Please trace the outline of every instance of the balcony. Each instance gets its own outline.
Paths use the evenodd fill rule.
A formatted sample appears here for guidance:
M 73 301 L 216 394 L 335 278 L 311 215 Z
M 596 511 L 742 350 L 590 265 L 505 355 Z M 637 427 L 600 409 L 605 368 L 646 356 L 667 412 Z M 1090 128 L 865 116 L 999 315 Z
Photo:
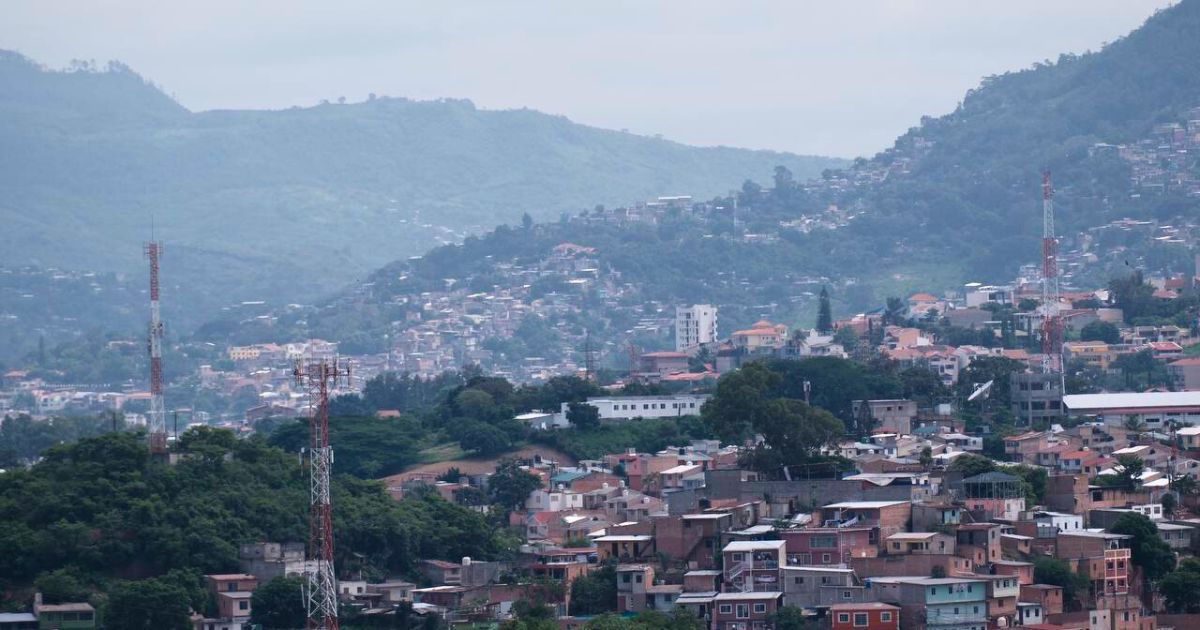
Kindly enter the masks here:
M 952 626 L 964 624 L 981 624 L 986 623 L 987 619 L 986 612 L 986 604 L 980 602 L 980 613 L 968 612 L 961 612 L 957 614 L 950 612 L 946 613 L 936 610 L 927 612 L 926 617 L 926 626 L 930 628 L 937 626 Z

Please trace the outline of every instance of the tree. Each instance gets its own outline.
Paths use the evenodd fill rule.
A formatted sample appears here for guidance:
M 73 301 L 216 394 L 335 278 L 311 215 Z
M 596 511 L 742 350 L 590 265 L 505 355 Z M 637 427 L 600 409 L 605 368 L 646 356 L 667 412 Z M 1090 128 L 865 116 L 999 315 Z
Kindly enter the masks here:
M 1174 513 L 1178 506 L 1178 502 L 1174 494 L 1170 493 L 1167 493 L 1162 496 L 1161 502 L 1164 513 L 1168 518 L 1173 518 Z
M 522 225 L 523 229 L 527 231 L 531 230 L 534 224 L 534 220 L 528 212 L 524 212 L 522 216 Z
M 833 329 L 832 313 L 829 293 L 827 287 L 823 285 L 819 294 L 818 315 L 816 325 L 817 332 L 821 334 L 829 334 Z
M 1112 533 L 1130 535 L 1131 562 L 1141 567 L 1146 581 L 1151 582 L 1163 577 L 1175 567 L 1175 556 L 1168 544 L 1159 535 L 1156 525 L 1144 514 L 1129 512 L 1121 515 L 1108 530 Z
M 1200 559 L 1194 558 L 1187 558 L 1182 561 L 1177 570 L 1165 576 L 1158 584 L 1159 591 L 1163 594 L 1167 608 L 1170 612 L 1179 614 L 1190 613 L 1200 613 Z
M 1064 604 L 1069 605 L 1078 598 L 1087 594 L 1089 585 L 1089 580 L 1087 576 L 1073 572 L 1069 564 L 1060 559 L 1044 557 L 1034 560 L 1034 579 L 1036 583 L 1060 586 L 1063 590 Z
M 1080 339 L 1083 341 L 1099 341 L 1111 344 L 1116 344 L 1121 342 L 1121 336 L 1119 328 L 1113 324 L 1102 320 L 1095 320 L 1084 326 L 1080 331 Z
M 905 302 L 900 297 L 888 297 L 885 302 L 885 307 L 882 316 L 882 323 L 885 325 L 898 325 L 903 323 L 904 315 L 907 310 Z
M 277 577 L 258 587 L 254 592 L 251 600 L 252 622 L 263 626 L 264 630 L 303 628 L 306 623 L 306 613 L 303 593 L 304 579 L 299 577 Z
M 495 473 L 488 478 L 488 491 L 492 501 L 506 509 L 516 509 L 523 505 L 533 491 L 542 487 L 542 482 L 539 477 L 521 468 L 515 460 L 507 459 L 499 463 Z
M 598 407 L 585 403 L 573 402 L 568 405 L 567 419 L 570 424 L 576 428 L 582 430 L 590 430 L 599 427 L 601 421 Z
M 923 468 L 927 470 L 932 466 L 933 462 L 931 447 L 927 446 L 922 448 L 919 455 L 919 462 Z
M 459 443 L 463 449 L 475 452 L 480 455 L 492 455 L 504 452 L 511 448 L 511 440 L 508 434 L 495 426 L 481 422 L 468 422 L 461 427 Z
M 188 630 L 192 627 L 189 618 L 188 593 L 182 588 L 159 579 L 120 582 L 110 590 L 107 605 L 104 612 L 105 626 L 111 630 Z
M 997 470 L 996 463 L 989 458 L 973 454 L 965 454 L 954 458 L 948 469 L 949 471 L 962 473 L 964 478 L 970 477 Z
M 57 604 L 82 601 L 86 600 L 88 592 L 82 583 L 76 570 L 72 568 L 65 568 L 40 574 L 33 584 L 42 595 L 45 604 Z
M 614 564 L 608 562 L 590 573 L 575 579 L 571 584 L 570 615 L 597 615 L 615 611 L 617 607 L 617 572 Z
M 1141 458 L 1132 454 L 1122 454 L 1117 457 L 1118 470 L 1116 476 L 1118 481 L 1117 485 L 1129 492 L 1135 492 L 1141 485 L 1141 477 L 1145 468 L 1145 464 Z
M 809 618 L 801 608 L 793 606 L 783 606 L 776 611 L 772 617 L 772 621 L 776 630 L 815 630 L 819 625 L 816 621 Z

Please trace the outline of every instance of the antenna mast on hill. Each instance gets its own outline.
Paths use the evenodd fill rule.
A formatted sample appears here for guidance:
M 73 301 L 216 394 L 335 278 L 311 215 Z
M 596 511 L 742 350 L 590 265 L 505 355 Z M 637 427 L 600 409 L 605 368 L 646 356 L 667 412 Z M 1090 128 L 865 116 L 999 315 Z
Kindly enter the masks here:
M 1043 172 L 1043 226 L 1042 305 L 1041 309 L 1043 317 L 1042 332 L 1043 372 L 1048 373 L 1058 372 L 1062 370 L 1061 360 L 1062 328 L 1059 312 L 1060 302 L 1058 265 L 1057 260 L 1057 241 L 1055 234 L 1053 199 L 1053 191 L 1050 171 Z
M 330 477 L 333 455 L 329 437 L 329 391 L 340 382 L 349 382 L 349 368 L 340 366 L 336 360 L 311 360 L 306 363 L 302 359 L 297 361 L 293 373 L 296 384 L 308 390 L 310 410 L 310 443 L 309 447 L 310 495 L 308 559 L 316 564 L 308 572 L 304 592 L 307 616 L 307 629 L 312 630 L 338 630 L 337 582 L 334 567 L 333 531 L 330 492 Z
M 163 250 L 161 243 L 154 241 L 152 228 L 152 240 L 143 248 L 150 264 L 150 304 L 151 316 L 148 333 L 148 349 L 150 357 L 150 405 L 148 423 L 148 437 L 150 450 L 153 455 L 164 455 L 167 450 L 167 437 L 165 419 L 165 408 L 163 394 L 162 345 L 164 334 L 164 327 L 160 315 L 160 303 L 159 260 Z

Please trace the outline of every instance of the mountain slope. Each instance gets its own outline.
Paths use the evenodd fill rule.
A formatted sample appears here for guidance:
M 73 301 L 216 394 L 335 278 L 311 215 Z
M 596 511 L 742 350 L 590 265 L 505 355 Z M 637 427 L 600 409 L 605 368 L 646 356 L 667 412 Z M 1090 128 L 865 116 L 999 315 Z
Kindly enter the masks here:
M 516 223 L 524 211 L 544 220 L 584 208 L 670 194 L 714 195 L 735 187 L 748 177 L 763 177 L 780 163 L 805 176 L 842 163 L 838 160 L 726 148 L 696 148 L 658 139 L 593 128 L 529 110 L 484 111 L 465 101 L 416 102 L 386 97 L 352 105 L 326 105 L 277 111 L 232 111 L 190 112 L 122 65 L 57 72 L 44 70 L 18 54 L 0 52 L 0 204 L 0 264 L 28 264 L 117 271 L 140 269 L 140 244 L 150 236 L 151 216 L 168 248 L 163 270 L 167 290 L 184 291 L 193 310 L 207 311 L 233 300 L 270 298 L 309 299 L 391 259 L 411 255 L 501 222 Z
M 835 305 L 842 313 L 877 307 L 887 297 L 915 289 L 938 291 L 960 287 L 963 281 L 1010 282 L 1021 263 L 1039 263 L 1042 225 L 1041 172 L 1053 170 L 1065 285 L 1100 286 L 1112 275 L 1137 265 L 1151 272 L 1192 272 L 1197 230 L 1186 227 L 1167 239 L 1155 228 L 1140 236 L 1116 227 L 1105 236 L 1104 224 L 1124 216 L 1194 227 L 1200 207 L 1200 65 L 1200 0 L 1185 0 L 1149 19 L 1143 27 L 1096 53 L 1063 56 L 1056 62 L 985 79 L 952 114 L 924 120 L 881 154 L 803 183 L 778 172 L 770 190 L 751 183 L 736 194 L 738 223 L 730 222 L 731 198 L 679 215 L 629 222 L 620 212 L 538 227 L 531 235 L 500 229 L 481 239 L 435 250 L 420 260 L 394 262 L 306 319 L 301 331 L 341 339 L 374 335 L 378 339 L 405 314 L 399 305 L 424 304 L 423 293 L 453 287 L 459 291 L 512 290 L 527 282 L 507 271 L 549 257 L 555 244 L 566 242 L 593 248 L 601 268 L 618 272 L 621 282 L 631 285 L 629 304 L 710 302 L 721 306 L 722 324 L 744 325 L 759 317 L 811 326 L 815 293 L 825 282 L 833 285 Z M 593 318 L 615 317 L 620 308 L 606 305 L 587 312 Z M 1140 172 L 1156 173 L 1161 185 L 1139 188 Z M 1169 165 L 1144 157 L 1157 151 L 1170 155 Z M 623 333 L 621 326 L 610 326 L 615 339 Z M 1162 126 L 1171 125 L 1170 138 L 1163 139 Z M 592 331 L 608 332 L 602 321 Z
M 882 233 L 901 237 L 873 240 L 878 256 L 899 255 L 962 261 L 963 279 L 996 280 L 1009 279 L 1019 263 L 1037 261 L 1041 231 L 1041 171 L 1048 167 L 1054 174 L 1059 232 L 1067 247 L 1077 245 L 1072 234 L 1123 216 L 1166 219 L 1194 214 L 1198 203 L 1181 191 L 1158 195 L 1138 195 L 1130 186 L 1131 164 L 1115 152 L 1095 150 L 1105 144 L 1131 145 L 1150 137 L 1156 125 L 1179 122 L 1185 129 L 1200 98 L 1200 0 L 1185 0 L 1152 16 L 1140 29 L 1092 54 L 1062 56 L 1055 62 L 1038 63 L 1029 69 L 985 78 L 980 87 L 967 93 L 957 110 L 939 118 L 927 118 L 899 139 L 893 148 L 843 173 L 851 180 L 883 171 L 893 175 L 882 182 L 873 181 L 837 196 L 840 203 L 864 212 L 851 232 L 869 239 Z

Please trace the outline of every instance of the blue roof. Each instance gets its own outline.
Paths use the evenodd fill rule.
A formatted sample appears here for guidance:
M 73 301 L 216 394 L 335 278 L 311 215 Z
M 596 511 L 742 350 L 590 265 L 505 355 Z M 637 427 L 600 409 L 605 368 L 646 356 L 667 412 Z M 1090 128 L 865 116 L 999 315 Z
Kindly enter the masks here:
M 551 477 L 551 481 L 554 483 L 570 483 L 586 476 L 590 473 L 583 471 L 564 471 L 558 473 Z

